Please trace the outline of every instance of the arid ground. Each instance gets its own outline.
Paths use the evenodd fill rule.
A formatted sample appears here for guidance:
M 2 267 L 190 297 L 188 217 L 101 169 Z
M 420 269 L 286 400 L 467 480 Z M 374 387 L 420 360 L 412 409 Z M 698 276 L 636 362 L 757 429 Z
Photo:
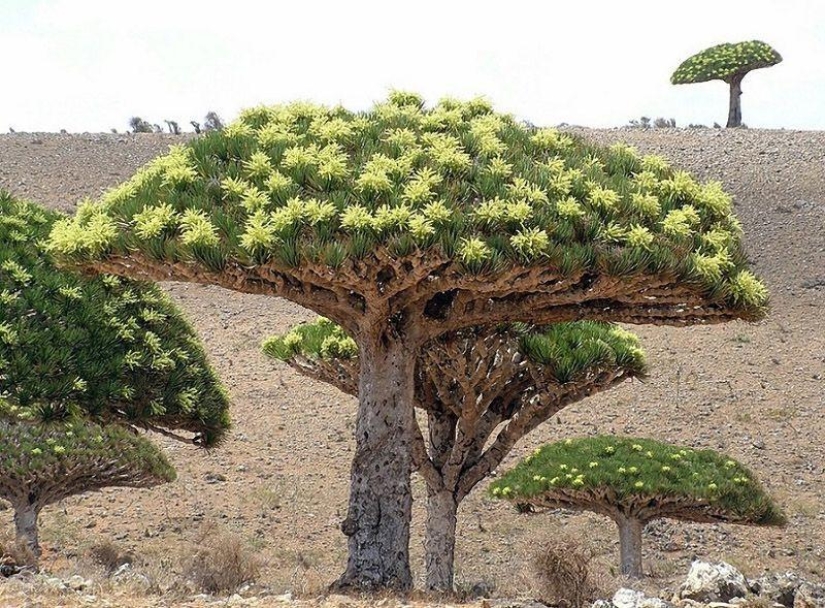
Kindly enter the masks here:
M 825 576 L 825 132 L 698 129 L 577 130 L 573 131 L 601 142 L 627 141 L 645 152 L 657 152 L 706 179 L 720 179 L 733 195 L 752 263 L 771 288 L 772 311 L 764 322 L 688 328 L 636 327 L 648 354 L 651 371 L 646 382 L 633 381 L 570 408 L 521 442 L 504 466 L 508 466 L 545 441 L 596 433 L 643 436 L 725 451 L 754 469 L 789 515 L 789 526 L 782 530 L 663 522 L 651 525 L 645 535 L 646 585 L 656 590 L 683 576 L 692 557 L 732 562 L 749 576 L 791 569 L 817 582 Z M 344 568 L 346 541 L 338 526 L 346 510 L 355 401 L 326 385 L 305 379 L 283 364 L 268 360 L 258 351 L 261 339 L 315 315 L 284 300 L 239 294 L 210 287 L 172 283 L 163 285 L 185 311 L 204 340 L 209 356 L 232 395 L 234 428 L 224 446 L 208 452 L 162 439 L 180 474 L 176 482 L 150 491 L 112 490 L 67 500 L 43 513 L 44 568 L 59 572 L 90 571 L 89 548 L 109 540 L 165 589 L 180 579 L 188 555 L 212 538 L 235 538 L 264 561 L 259 583 L 275 593 L 318 594 Z M 530 596 L 535 588 L 532 560 L 545 543 L 559 537 L 595 550 L 609 583 L 618 552 L 618 537 L 611 521 L 589 514 L 518 515 L 510 506 L 488 500 L 485 484 L 474 491 L 460 510 L 457 556 L 457 580 L 464 589 L 483 582 L 499 596 Z M 0 136 L 0 186 L 18 195 L 71 213 L 77 201 L 117 183 L 181 138 L 162 135 L 99 135 L 12 134 Z M 422 573 L 423 481 L 416 479 L 412 558 L 418 581 Z M 11 534 L 11 511 L 0 511 L 0 534 Z

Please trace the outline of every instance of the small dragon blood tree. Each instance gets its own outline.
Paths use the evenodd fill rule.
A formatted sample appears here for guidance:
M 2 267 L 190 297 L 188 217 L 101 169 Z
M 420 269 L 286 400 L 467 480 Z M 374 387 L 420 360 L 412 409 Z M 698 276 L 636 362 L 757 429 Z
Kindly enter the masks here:
M 602 149 L 551 129 L 537 129 L 492 110 L 488 102 L 446 100 L 428 109 L 416 94 L 393 92 L 387 101 L 361 113 L 304 103 L 252 109 L 224 129 L 192 140 L 153 162 L 96 202 L 83 205 L 74 218 L 55 225 L 49 247 L 63 262 L 88 270 L 159 280 L 187 280 L 289 299 L 340 324 L 359 346 L 358 411 L 348 513 L 341 528 L 349 538 L 347 566 L 338 587 L 408 589 L 412 584 L 408 557 L 416 361 L 424 344 L 454 330 L 518 321 L 539 324 L 584 320 L 682 325 L 762 318 L 768 296 L 764 287 L 746 268 L 738 222 L 732 217 L 730 199 L 717 184 L 702 184 L 656 157 L 640 157 L 625 145 Z
M 741 83 L 746 74 L 753 70 L 772 66 L 782 62 L 782 56 L 769 45 L 760 41 L 755 40 L 737 43 L 725 43 L 714 46 L 692 56 L 683 62 L 671 76 L 671 84 L 688 84 L 706 82 L 712 80 L 722 80 L 730 86 L 729 110 L 727 127 L 738 127 L 742 125 L 741 110 Z
M 642 576 L 642 532 L 646 524 L 654 519 L 665 518 L 704 523 L 730 523 L 767 526 L 785 525 L 785 517 L 747 468 L 726 456 L 710 450 L 696 450 L 645 439 L 599 436 L 591 438 L 571 439 L 543 446 L 490 486 L 491 496 L 537 507 L 593 511 L 611 518 L 618 524 L 622 574 L 634 577 Z
M 10 406 L 0 398 L 0 497 L 12 505 L 17 537 L 28 545 L 35 559 L 39 556 L 38 517 L 44 507 L 70 496 L 114 486 L 140 488 L 155 486 L 175 479 L 175 471 L 161 452 L 147 439 L 120 425 L 99 425 L 76 419 L 48 422 L 34 422 L 35 414 L 22 408 Z
M 228 427 L 228 400 L 192 330 L 175 307 L 156 286 L 108 276 L 88 279 L 55 268 L 42 246 L 58 214 L 0 193 L 0 422 L 0 496 L 13 504 L 18 532 L 37 554 L 36 516 L 45 505 L 70 495 L 114 485 L 140 487 L 160 483 L 175 477 L 166 461 L 147 440 L 135 434 L 138 429 L 147 429 L 203 445 L 215 445 Z
M 416 370 L 415 406 L 426 412 L 429 432 L 426 440 L 416 426 L 413 464 L 426 482 L 428 490 L 425 548 L 426 585 L 429 590 L 452 591 L 457 506 L 481 480 L 497 467 L 519 439 L 569 405 L 644 372 L 644 359 L 636 337 L 614 325 L 591 322 L 558 323 L 541 329 L 518 325 L 489 329 L 468 329 L 444 335 L 426 344 L 419 354 Z M 357 395 L 359 367 L 357 345 L 341 328 L 325 318 L 313 323 L 296 326 L 287 335 L 266 339 L 263 352 L 289 364 L 302 374 L 332 384 L 348 394 Z

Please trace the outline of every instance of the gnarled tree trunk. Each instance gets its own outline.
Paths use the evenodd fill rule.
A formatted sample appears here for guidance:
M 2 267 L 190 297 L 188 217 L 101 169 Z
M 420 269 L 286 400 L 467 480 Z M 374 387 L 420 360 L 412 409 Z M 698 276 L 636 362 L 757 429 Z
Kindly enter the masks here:
M 742 122 L 741 107 L 741 94 L 742 96 L 741 83 L 745 74 L 738 74 L 731 77 L 729 84 L 730 88 L 729 111 L 727 126 L 728 128 L 741 126 Z
M 619 527 L 620 547 L 620 565 L 622 574 L 633 578 L 642 578 L 642 533 L 645 523 L 637 519 L 618 514 L 614 519 Z
M 27 501 L 23 503 L 13 503 L 12 506 L 14 510 L 14 521 L 17 539 L 26 543 L 35 558 L 39 558 L 41 551 L 38 534 L 38 524 L 39 508 Z M 24 565 L 35 566 L 38 564 L 34 563 Z
M 351 471 L 351 488 L 348 515 L 342 524 L 342 530 L 349 538 L 348 545 L 349 553 L 346 571 L 334 585 L 336 589 L 366 591 L 382 588 L 406 590 L 413 586 L 409 563 L 409 531 L 412 502 L 411 488 L 412 450 L 414 415 L 413 410 L 415 353 L 405 335 L 396 328 L 375 331 L 371 339 L 360 341 L 360 358 L 359 405 L 356 429 L 356 449 Z

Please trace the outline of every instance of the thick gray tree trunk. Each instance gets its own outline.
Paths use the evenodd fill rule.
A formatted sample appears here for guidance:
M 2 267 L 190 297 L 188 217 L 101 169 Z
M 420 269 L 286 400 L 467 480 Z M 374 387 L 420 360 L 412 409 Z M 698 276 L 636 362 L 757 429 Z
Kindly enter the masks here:
M 637 519 L 626 517 L 619 515 L 615 519 L 619 529 L 620 545 L 620 554 L 621 574 L 634 578 L 642 578 L 642 532 L 645 524 Z
M 741 105 L 741 97 L 742 93 L 741 84 L 744 74 L 740 74 L 732 77 L 729 83 L 730 88 L 729 111 L 727 126 L 728 128 L 741 126 L 742 122 Z
M 41 555 L 38 533 L 38 522 L 39 508 L 27 502 L 22 504 L 13 504 L 14 514 L 14 521 L 17 539 L 26 543 L 33 555 L 37 558 Z M 34 566 L 35 564 L 25 564 Z
M 413 410 L 415 353 L 410 351 L 403 336 L 399 337 L 387 330 L 370 343 L 360 343 L 360 359 L 359 404 L 356 428 L 356 449 L 351 472 L 351 489 L 348 516 L 342 524 L 342 531 L 349 537 L 347 569 L 333 587 L 342 590 L 365 591 L 387 588 L 404 591 L 413 587 L 409 563 L 409 530 L 412 504 L 411 485 L 413 426 L 415 422 Z
M 454 560 L 457 520 L 458 503 L 453 492 L 448 490 L 436 491 L 428 489 L 427 513 L 425 537 L 426 589 L 430 591 L 448 593 L 453 591 L 454 575 Z

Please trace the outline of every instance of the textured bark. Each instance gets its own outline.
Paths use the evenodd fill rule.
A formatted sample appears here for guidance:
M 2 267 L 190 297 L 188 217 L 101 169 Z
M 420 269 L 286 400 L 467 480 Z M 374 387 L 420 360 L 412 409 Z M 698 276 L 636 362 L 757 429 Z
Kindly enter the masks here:
M 619 529 L 620 545 L 620 562 L 621 574 L 634 578 L 642 578 L 642 532 L 645 524 L 638 519 L 621 515 L 614 517 Z
M 38 528 L 38 522 L 39 508 L 35 505 L 31 504 L 27 501 L 22 503 L 14 503 L 12 506 L 14 510 L 14 521 L 17 539 L 26 543 L 35 558 L 39 558 L 41 551 L 39 543 Z M 36 563 L 26 565 L 36 566 Z
M 729 108 L 728 118 L 726 127 L 740 127 L 742 123 L 741 106 L 741 94 L 742 96 L 741 84 L 742 80 L 746 74 L 737 74 L 732 76 L 729 82 L 730 89 Z
M 453 592 L 454 560 L 458 503 L 453 492 L 449 490 L 436 491 L 428 487 L 427 516 L 426 523 L 425 542 L 426 590 L 440 592 Z
M 346 570 L 334 585 L 337 589 L 363 591 L 390 588 L 403 591 L 413 587 L 409 564 L 409 531 L 412 502 L 410 477 L 412 469 L 414 411 L 413 406 L 415 357 L 414 342 L 396 328 L 388 328 L 360 341 L 360 357 L 359 406 L 356 430 L 356 450 L 352 466 L 350 499 L 348 515 L 341 528 L 348 537 L 349 556 Z

